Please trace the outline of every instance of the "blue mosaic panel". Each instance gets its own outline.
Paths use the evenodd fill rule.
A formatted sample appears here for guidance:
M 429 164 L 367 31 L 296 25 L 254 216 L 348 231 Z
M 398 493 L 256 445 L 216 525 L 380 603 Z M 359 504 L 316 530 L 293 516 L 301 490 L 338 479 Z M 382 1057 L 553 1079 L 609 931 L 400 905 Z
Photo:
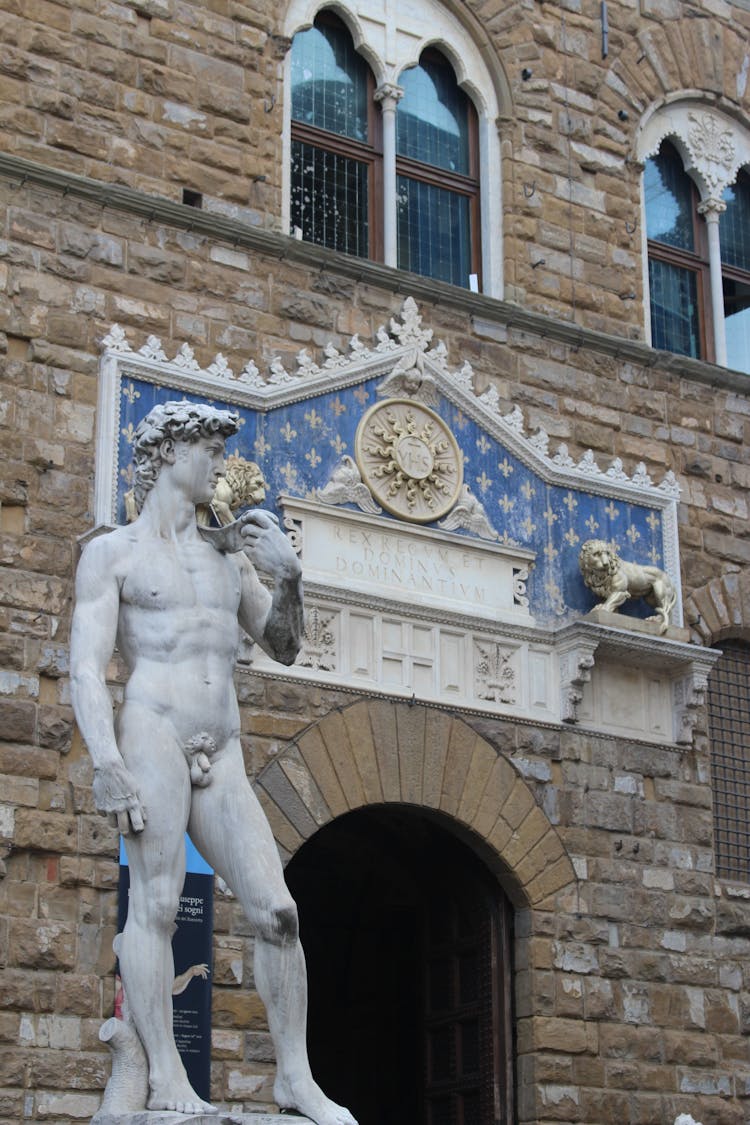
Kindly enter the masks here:
M 531 612 L 540 624 L 550 624 L 571 613 L 586 613 L 597 600 L 583 583 L 578 566 L 579 549 L 586 539 L 599 538 L 614 542 L 625 559 L 664 567 L 661 511 L 646 505 L 592 495 L 583 488 L 570 488 L 547 484 L 479 424 L 444 397 L 436 410 L 453 432 L 464 455 L 464 480 L 485 510 L 502 543 L 536 551 L 536 560 L 527 584 Z M 356 429 L 366 409 L 378 400 L 377 387 L 382 375 L 358 385 L 268 410 L 265 414 L 204 396 L 188 394 L 132 378 L 122 379 L 117 504 L 118 522 L 125 523 L 124 493 L 132 486 L 131 448 L 136 424 L 156 403 L 185 398 L 233 410 L 240 415 L 240 432 L 227 442 L 227 451 L 258 462 L 269 487 L 265 506 L 280 514 L 278 494 L 306 497 L 325 485 L 343 455 L 354 456 Z M 640 601 L 627 604 L 626 613 L 646 617 L 652 611 Z M 385 512 L 379 518 L 401 522 Z

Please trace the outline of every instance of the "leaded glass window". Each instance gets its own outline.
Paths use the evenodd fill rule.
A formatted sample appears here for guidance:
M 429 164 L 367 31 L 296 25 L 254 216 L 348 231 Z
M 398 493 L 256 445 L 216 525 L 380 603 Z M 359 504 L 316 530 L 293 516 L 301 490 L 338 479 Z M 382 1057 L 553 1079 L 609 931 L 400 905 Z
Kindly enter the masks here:
M 692 182 L 684 171 L 679 155 L 670 145 L 664 145 L 657 157 L 647 161 L 645 171 L 645 195 L 647 226 L 647 236 L 651 240 L 692 252 L 695 248 L 695 236 L 693 220 L 693 193 Z
M 365 60 L 356 53 L 350 33 L 341 21 L 326 10 L 318 15 L 312 28 L 295 35 L 291 55 L 292 140 L 291 151 L 291 227 L 300 231 L 303 239 L 360 257 L 376 256 L 378 223 L 373 199 L 381 154 L 376 147 L 377 131 L 373 99 L 374 81 Z
M 402 73 L 400 80 L 404 93 L 399 105 L 396 118 L 398 255 L 398 267 L 468 288 L 471 274 L 478 274 L 478 208 L 479 198 L 476 132 L 476 114 L 470 100 L 458 85 L 453 69 L 445 58 L 436 51 L 426 51 L 417 66 Z
M 684 169 L 681 158 L 673 146 L 665 141 L 656 157 L 645 161 L 644 191 L 648 245 L 652 346 L 689 356 L 706 358 L 711 337 L 704 313 L 704 304 L 710 293 L 705 225 L 697 214 L 698 191 Z
M 725 189 L 723 199 L 726 204 L 726 210 L 720 217 L 719 226 L 723 279 L 724 309 L 728 367 L 750 373 L 750 177 L 744 173 L 740 173 L 735 184 Z
M 650 287 L 652 343 L 654 347 L 692 356 L 698 356 L 700 352 L 699 312 L 697 292 L 697 278 L 695 272 L 652 257 L 649 261 L 649 281 Z

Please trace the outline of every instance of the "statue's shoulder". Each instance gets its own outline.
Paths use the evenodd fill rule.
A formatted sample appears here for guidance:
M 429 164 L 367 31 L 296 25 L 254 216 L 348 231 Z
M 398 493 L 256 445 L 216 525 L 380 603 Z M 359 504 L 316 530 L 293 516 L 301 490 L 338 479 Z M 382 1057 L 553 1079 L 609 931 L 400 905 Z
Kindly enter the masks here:
M 91 568 L 100 569 L 104 568 L 120 570 L 132 554 L 137 538 L 132 525 L 126 525 L 108 529 L 101 529 L 90 537 L 82 548 L 81 565 Z

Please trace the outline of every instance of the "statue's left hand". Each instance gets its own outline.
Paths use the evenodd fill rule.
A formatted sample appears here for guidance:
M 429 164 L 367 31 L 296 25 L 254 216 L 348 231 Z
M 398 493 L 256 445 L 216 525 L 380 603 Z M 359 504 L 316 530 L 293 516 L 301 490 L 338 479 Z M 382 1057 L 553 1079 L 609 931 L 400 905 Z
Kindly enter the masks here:
M 244 551 L 257 570 L 279 579 L 294 579 L 300 576 L 301 567 L 295 552 L 289 541 L 279 527 L 278 519 L 273 514 L 260 509 L 254 509 L 243 514 L 237 522 L 240 526 Z

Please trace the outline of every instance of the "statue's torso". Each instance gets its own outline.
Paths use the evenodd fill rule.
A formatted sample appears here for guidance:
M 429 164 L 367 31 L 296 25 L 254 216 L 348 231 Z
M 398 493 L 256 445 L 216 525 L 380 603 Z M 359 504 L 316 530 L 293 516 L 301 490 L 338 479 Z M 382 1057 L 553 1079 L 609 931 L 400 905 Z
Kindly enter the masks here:
M 183 741 L 206 729 L 220 743 L 238 729 L 238 713 L 232 680 L 239 636 L 237 614 L 240 598 L 240 573 L 234 561 L 199 539 L 176 541 L 138 534 L 136 528 L 123 566 L 117 643 L 131 673 L 125 690 L 125 706 L 140 705 L 168 717 Z

